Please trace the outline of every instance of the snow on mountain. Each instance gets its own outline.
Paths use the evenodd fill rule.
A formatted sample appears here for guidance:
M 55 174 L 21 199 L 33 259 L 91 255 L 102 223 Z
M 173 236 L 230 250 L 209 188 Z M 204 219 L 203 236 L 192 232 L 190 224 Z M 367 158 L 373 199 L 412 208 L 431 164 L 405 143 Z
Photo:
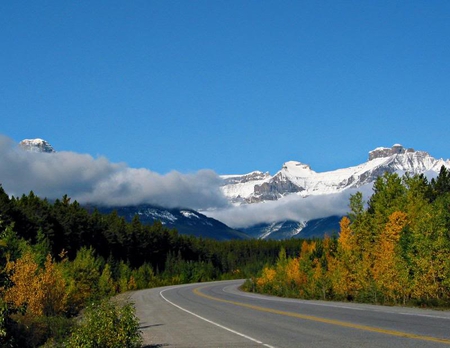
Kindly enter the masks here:
M 306 239 L 309 238 L 321 238 L 325 235 L 332 236 L 337 235 L 339 230 L 339 223 L 341 219 L 341 216 L 331 216 L 323 218 L 311 220 L 302 222 L 290 220 L 286 220 L 269 223 L 262 223 L 249 227 L 240 230 L 253 238 L 279 240 L 283 239 L 298 238 Z
M 255 171 L 248 174 L 242 175 L 225 175 L 221 176 L 224 181 L 224 186 L 223 184 L 222 189 L 226 197 L 230 199 L 232 203 L 245 203 L 245 198 L 251 196 L 254 190 L 255 185 L 263 184 L 263 183 L 271 178 L 270 174 L 268 172 L 264 173 L 257 171 Z
M 287 239 L 291 238 L 300 233 L 302 229 L 306 226 L 305 222 L 283 221 L 279 222 L 274 222 L 263 228 L 262 233 L 259 237 L 261 239 L 273 238 L 276 239 Z
M 46 141 L 42 139 L 38 138 L 36 139 L 25 139 L 20 142 L 19 145 L 22 149 L 33 152 L 54 153 L 55 151 L 53 147 Z
M 273 176 L 267 173 L 254 172 L 240 176 L 223 176 L 223 183 L 222 190 L 230 202 L 236 205 L 248 203 L 256 203 L 277 200 L 288 195 L 294 194 L 304 197 L 312 195 L 318 195 L 341 192 L 350 188 L 357 188 L 374 181 L 377 177 L 385 172 L 398 172 L 401 176 L 405 173 L 414 174 L 433 172 L 438 173 L 442 165 L 450 169 L 450 161 L 431 157 L 427 152 L 404 148 L 402 145 L 396 144 L 390 148 L 379 147 L 369 152 L 369 160 L 362 164 L 352 167 L 319 173 L 312 170 L 309 165 L 294 161 L 285 162 L 281 170 Z
M 176 229 L 181 234 L 217 240 L 231 240 L 236 239 L 241 240 L 250 238 L 247 234 L 231 228 L 219 221 L 204 215 L 196 211 L 189 209 L 171 209 L 145 204 L 136 206 L 114 207 L 88 206 L 88 210 L 93 211 L 95 207 L 102 213 L 110 214 L 115 210 L 119 216 L 123 217 L 130 223 L 137 214 L 141 223 L 145 225 L 152 225 L 157 221 L 169 229 Z
M 180 212 L 184 217 L 189 218 L 194 218 L 199 219 L 199 216 L 197 214 L 192 211 L 181 210 Z
M 443 165 L 450 169 L 450 161 L 434 158 L 424 151 L 419 151 L 396 144 L 391 147 L 379 147 L 369 152 L 368 161 L 356 166 L 324 172 L 315 172 L 309 165 L 296 161 L 289 161 L 283 164 L 282 168 L 273 176 L 266 172 L 256 171 L 242 175 L 223 175 L 220 188 L 223 194 L 231 204 L 227 207 L 223 203 L 223 196 L 217 190 L 217 177 L 212 173 L 213 183 L 207 187 L 213 187 L 218 197 L 221 205 L 206 206 L 202 212 L 185 209 L 179 210 L 161 209 L 148 206 L 146 208 L 133 206 L 128 209 L 121 209 L 124 215 L 131 216 L 138 214 L 140 218 L 150 223 L 160 221 L 172 228 L 176 228 L 183 233 L 222 239 L 245 238 L 244 232 L 256 238 L 270 238 L 274 239 L 316 237 L 324 233 L 333 234 L 338 230 L 339 217 L 347 213 L 349 196 L 356 191 L 362 191 L 367 198 L 371 193 L 371 186 L 378 176 L 386 172 L 404 174 L 425 174 L 428 178 L 436 176 Z M 55 149 L 44 139 L 26 139 L 20 142 L 20 147 L 28 151 L 54 153 Z M 173 202 L 174 198 L 165 191 L 158 196 L 159 204 Z M 194 197 L 199 194 L 198 186 L 194 186 L 194 190 L 189 187 L 189 196 L 194 192 Z M 150 175 L 150 180 L 161 181 L 157 175 Z M 173 191 L 174 184 L 171 180 L 169 185 Z M 135 181 L 134 176 L 130 176 L 130 183 Z M 111 191 L 116 189 L 114 181 Z M 178 204 L 183 207 L 188 205 Z M 120 202 L 119 206 L 125 205 Z M 92 183 L 86 182 L 88 186 Z
M 317 237 L 326 233 L 331 235 L 339 231 L 339 217 L 347 213 L 349 196 L 359 190 L 367 199 L 370 195 L 373 182 L 385 172 L 403 174 L 424 174 L 429 178 L 437 176 L 442 166 L 450 168 L 450 161 L 434 158 L 424 151 L 419 151 L 396 144 L 390 148 L 379 147 L 369 152 L 368 161 L 357 166 L 318 173 L 311 169 L 309 165 L 296 161 L 287 161 L 273 177 L 269 173 L 255 172 L 243 175 L 223 176 L 222 191 L 232 206 L 226 210 L 213 212 L 209 214 L 223 222 L 256 238 L 272 239 Z

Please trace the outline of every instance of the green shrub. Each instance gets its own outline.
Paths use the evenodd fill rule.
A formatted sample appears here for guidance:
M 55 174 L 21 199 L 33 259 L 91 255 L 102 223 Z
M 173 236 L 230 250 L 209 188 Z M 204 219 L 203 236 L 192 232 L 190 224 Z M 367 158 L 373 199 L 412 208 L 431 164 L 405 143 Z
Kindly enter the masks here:
M 68 335 L 72 326 L 73 320 L 60 316 L 47 317 L 28 314 L 20 314 L 16 313 L 11 315 L 9 327 L 10 338 L 9 339 L 9 345 L 4 344 L 0 338 L 0 347 L 12 347 L 29 348 L 40 347 L 46 343 L 48 347 L 55 346 L 64 340 Z
M 82 318 L 70 337 L 67 341 L 65 347 L 70 348 L 133 348 L 141 346 L 141 339 L 138 320 L 135 315 L 135 310 L 133 305 L 129 303 L 122 306 L 107 300 L 88 306 Z
M 0 347 L 14 347 L 14 341 L 12 337 L 11 336 L 11 320 L 9 316 L 8 309 L 7 305 L 0 299 Z

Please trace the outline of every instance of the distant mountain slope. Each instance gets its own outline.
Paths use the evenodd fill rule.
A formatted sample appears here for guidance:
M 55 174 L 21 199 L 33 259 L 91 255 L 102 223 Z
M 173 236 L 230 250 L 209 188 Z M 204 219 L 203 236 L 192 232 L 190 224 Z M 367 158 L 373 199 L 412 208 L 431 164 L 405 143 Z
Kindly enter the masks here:
M 295 238 L 305 238 L 303 239 L 312 238 L 322 238 L 326 235 L 330 236 L 328 237 L 338 236 L 340 228 L 339 223 L 343 216 L 331 216 L 325 218 L 309 220 L 304 228 L 299 233 L 295 235 Z
M 101 213 L 110 213 L 115 209 L 119 216 L 123 216 L 127 221 L 131 221 L 137 214 L 142 224 L 150 225 L 159 220 L 165 226 L 171 229 L 176 229 L 180 234 L 191 235 L 198 237 L 207 238 L 218 240 L 248 239 L 250 237 L 243 232 L 232 229 L 219 221 L 208 217 L 196 211 L 189 209 L 167 209 L 150 205 L 141 205 L 137 206 L 115 207 L 100 207 L 98 208 Z
M 318 238 L 322 238 L 326 235 L 331 236 L 337 236 L 339 231 L 339 223 L 342 217 L 340 216 L 332 216 L 324 218 L 309 220 L 310 221 L 300 222 L 291 220 L 274 222 L 275 223 L 262 223 L 249 227 L 239 229 L 243 232 L 254 238 L 263 239 L 272 239 L 277 240 L 293 238 L 305 239 Z
M 304 227 L 305 229 L 306 223 L 304 222 L 300 222 L 289 220 L 284 221 L 279 221 L 271 223 L 262 223 L 249 227 L 245 228 L 241 228 L 240 231 L 244 232 L 253 238 L 262 239 L 273 239 L 278 240 L 285 239 L 289 239 L 297 236 Z

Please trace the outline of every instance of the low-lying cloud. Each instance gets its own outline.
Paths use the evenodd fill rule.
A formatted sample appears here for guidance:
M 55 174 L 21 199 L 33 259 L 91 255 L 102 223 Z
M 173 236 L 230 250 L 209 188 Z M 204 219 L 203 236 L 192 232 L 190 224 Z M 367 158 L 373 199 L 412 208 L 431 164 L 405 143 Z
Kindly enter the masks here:
M 227 202 L 220 189 L 220 177 L 211 170 L 201 170 L 192 174 L 184 174 L 174 171 L 164 175 L 159 174 L 146 169 L 133 169 L 122 163 L 112 163 L 104 157 L 94 158 L 89 155 L 70 152 L 40 153 L 24 151 L 15 142 L 4 136 L 0 136 L 0 182 L 7 193 L 16 197 L 33 191 L 36 195 L 50 199 L 60 198 L 65 194 L 81 203 L 87 203 L 118 206 L 144 204 L 143 203 L 158 205 L 169 208 L 174 207 L 182 207 L 195 209 L 218 208 L 227 206 Z
M 9 138 L 0 135 L 0 183 L 8 194 L 18 197 L 31 191 L 40 197 L 51 199 L 61 198 L 65 194 L 83 204 L 86 203 L 111 206 L 122 206 L 144 204 L 150 204 L 170 208 L 189 208 L 198 210 L 234 228 L 251 226 L 260 223 L 267 223 L 286 220 L 304 221 L 334 215 L 347 214 L 350 194 L 357 192 L 350 189 L 341 193 L 307 197 L 303 198 L 296 195 L 287 196 L 277 201 L 244 205 L 238 207 L 230 205 L 220 189 L 222 180 L 213 170 L 201 170 L 192 174 L 185 174 L 175 171 L 162 175 L 147 169 L 136 169 L 128 167 L 125 163 L 113 163 L 104 157 L 94 158 L 90 155 L 71 152 L 41 153 L 25 151 Z M 366 193 L 371 190 L 366 188 Z
M 326 217 L 334 215 L 346 215 L 349 211 L 349 200 L 351 195 L 358 191 L 353 189 L 344 191 L 340 193 L 314 196 L 302 197 L 295 195 L 290 195 L 276 201 L 272 201 L 256 204 L 245 205 L 236 207 L 236 206 L 204 212 L 203 213 L 224 223 L 233 228 L 243 228 L 255 225 L 261 223 L 269 223 L 288 220 L 299 221 L 307 221 L 313 219 Z M 368 196 L 368 194 L 371 190 L 371 186 L 361 188 L 364 196 Z

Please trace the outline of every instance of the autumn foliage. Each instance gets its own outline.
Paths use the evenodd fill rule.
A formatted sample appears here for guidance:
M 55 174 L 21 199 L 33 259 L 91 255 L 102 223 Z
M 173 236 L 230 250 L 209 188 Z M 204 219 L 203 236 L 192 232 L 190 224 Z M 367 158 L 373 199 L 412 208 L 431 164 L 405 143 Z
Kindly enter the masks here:
M 35 347 L 45 344 L 49 346 L 65 346 L 64 341 L 76 331 L 78 339 L 70 343 L 77 347 L 81 340 L 92 338 L 92 326 L 86 321 L 82 323 L 76 318 L 82 313 L 86 313 L 86 306 L 104 311 L 98 327 L 115 321 L 121 312 L 117 310 L 112 317 L 108 308 L 91 306 L 122 292 L 159 286 L 222 279 L 235 279 L 255 274 L 264 264 L 273 265 L 280 247 L 284 247 L 288 256 L 300 247 L 301 240 L 271 241 L 251 240 L 222 242 L 181 235 L 157 222 L 150 226 L 142 224 L 137 216 L 129 223 L 115 212 L 107 214 L 82 206 L 65 195 L 62 199 L 52 202 L 39 198 L 32 192 L 19 198 L 7 194 L 0 185 L 0 347 Z M 108 343 L 120 338 L 114 332 L 103 332 Z M 126 324 L 128 334 L 134 326 Z M 120 339 L 116 346 L 124 346 Z M 78 325 L 86 326 L 77 330 Z
M 341 219 L 339 238 L 304 242 L 298 257 L 287 258 L 281 252 L 276 266 L 265 268 L 257 278 L 253 287 L 257 291 L 279 295 L 315 299 L 351 300 L 376 303 L 433 305 L 450 306 L 450 175 L 444 167 L 439 176 L 430 182 L 423 176 L 406 177 L 401 178 L 396 174 L 387 174 L 378 178 L 374 186 L 374 192 L 367 204 L 363 201 L 360 192 L 350 198 L 350 213 Z
M 4 294 L 4 301 L 12 304 L 15 308 L 20 308 L 29 313 L 38 316 L 49 316 L 62 314 L 65 310 L 67 301 L 66 284 L 61 271 L 53 261 L 49 254 L 46 258 L 44 267 L 40 268 L 35 260 L 31 252 L 26 252 L 21 258 L 15 261 L 9 261 L 6 266 L 6 271 L 11 273 L 10 279 L 13 285 L 7 289 Z
M 0 188 L 0 346 L 17 347 L 35 347 L 45 343 L 58 345 L 72 334 L 71 346 L 77 346 L 96 333 L 88 319 L 80 328 L 74 318 L 87 306 L 121 292 L 164 285 L 232 278 L 253 277 L 247 283 L 249 289 L 270 294 L 311 299 L 357 301 L 376 303 L 450 307 L 450 172 L 443 167 L 438 177 L 429 181 L 424 176 L 400 177 L 395 174 L 385 174 L 374 183 L 372 197 L 365 203 L 360 192 L 350 197 L 348 215 L 341 220 L 339 235 L 317 240 L 304 241 L 295 239 L 281 241 L 259 240 L 220 242 L 179 235 L 157 223 L 152 226 L 143 226 L 136 217 L 130 224 L 116 214 L 103 215 L 96 211 L 90 213 L 76 202 L 70 202 L 69 197 L 50 203 L 35 196 L 32 192 L 19 198 L 10 197 Z M 109 307 L 98 307 L 104 314 L 93 313 L 93 318 L 102 318 L 103 324 L 114 323 L 119 311 L 111 317 Z M 124 325 L 134 328 L 133 315 Z M 106 336 L 108 342 L 116 336 Z

